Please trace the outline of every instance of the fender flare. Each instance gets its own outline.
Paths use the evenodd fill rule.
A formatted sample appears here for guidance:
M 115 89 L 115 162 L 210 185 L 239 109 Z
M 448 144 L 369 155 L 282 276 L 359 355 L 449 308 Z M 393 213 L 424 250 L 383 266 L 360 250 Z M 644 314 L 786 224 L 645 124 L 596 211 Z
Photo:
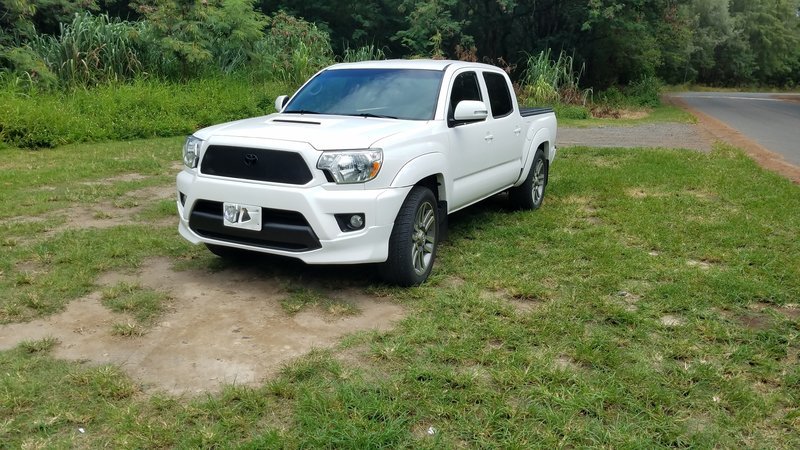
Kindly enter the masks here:
M 537 132 L 530 141 L 531 142 L 524 156 L 524 163 L 518 180 L 514 183 L 514 187 L 521 185 L 525 181 L 532 166 L 535 153 L 542 144 L 546 143 L 551 144 L 551 134 L 549 128 L 542 128 Z M 549 166 L 550 153 L 545 148 L 544 157 Z
M 396 174 L 390 185 L 392 187 L 408 187 L 417 184 L 419 181 L 431 176 L 435 176 L 440 177 L 442 182 L 439 186 L 439 191 L 433 193 L 438 195 L 440 201 L 444 201 L 448 200 L 446 194 L 449 190 L 451 186 L 446 186 L 450 181 L 443 174 L 442 169 L 447 167 L 447 162 L 445 156 L 441 153 L 435 152 L 421 155 L 408 161 Z

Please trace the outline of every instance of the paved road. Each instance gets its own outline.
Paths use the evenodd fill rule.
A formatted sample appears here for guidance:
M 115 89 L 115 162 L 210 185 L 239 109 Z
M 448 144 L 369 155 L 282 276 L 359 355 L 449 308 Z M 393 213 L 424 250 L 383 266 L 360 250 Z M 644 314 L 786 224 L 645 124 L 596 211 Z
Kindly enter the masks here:
M 690 92 L 672 95 L 683 100 L 690 106 L 723 122 L 769 150 L 780 154 L 789 162 L 800 167 L 800 94 L 723 93 Z

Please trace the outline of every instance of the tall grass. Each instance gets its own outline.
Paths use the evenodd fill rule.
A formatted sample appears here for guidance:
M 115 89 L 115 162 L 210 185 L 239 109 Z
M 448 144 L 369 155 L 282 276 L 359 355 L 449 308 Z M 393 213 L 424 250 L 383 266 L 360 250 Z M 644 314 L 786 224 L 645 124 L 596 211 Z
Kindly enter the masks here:
M 580 80 L 585 70 L 584 64 L 576 69 L 574 58 L 562 50 L 556 59 L 552 57 L 551 50 L 547 49 L 536 55 L 530 55 L 525 62 L 525 71 L 521 80 L 522 90 L 521 94 L 527 101 L 539 104 L 546 104 L 559 103 L 577 105 L 585 105 L 592 93 L 592 89 L 581 89 Z
M 104 14 L 95 16 L 87 12 L 76 15 L 70 24 L 62 24 L 59 36 L 37 35 L 29 42 L 29 46 L 41 57 L 47 66 L 58 78 L 66 86 L 85 86 L 127 80 L 142 74 L 142 66 L 134 40 L 140 24 L 122 21 Z
M 341 58 L 341 62 L 355 62 L 377 60 L 382 60 L 386 59 L 386 55 L 383 49 L 372 44 L 353 49 L 348 46 L 345 48 Z

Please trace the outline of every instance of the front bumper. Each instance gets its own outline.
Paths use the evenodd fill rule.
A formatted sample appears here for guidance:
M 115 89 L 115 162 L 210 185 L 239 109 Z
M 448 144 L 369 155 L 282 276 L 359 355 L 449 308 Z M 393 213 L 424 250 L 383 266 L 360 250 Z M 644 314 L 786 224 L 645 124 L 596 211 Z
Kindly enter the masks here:
M 411 187 L 365 190 L 362 185 L 344 186 L 325 184 L 312 187 L 292 186 L 201 176 L 192 171 L 184 170 L 177 175 L 178 200 L 177 205 L 180 218 L 179 231 L 184 238 L 195 244 L 206 243 L 226 246 L 296 258 L 310 264 L 348 264 L 384 262 L 387 258 L 389 239 L 396 216 Z M 264 224 L 258 241 L 240 239 L 232 229 L 230 235 L 219 234 L 220 229 L 224 234 L 224 227 L 214 226 L 215 233 L 208 233 L 198 227 L 197 212 L 192 219 L 194 206 L 208 204 L 212 202 L 235 202 L 300 215 L 304 218 L 303 225 L 293 228 L 295 233 L 312 234 L 317 248 L 307 250 L 273 245 L 281 239 L 278 230 Z M 342 231 L 334 215 L 363 213 L 365 217 L 364 229 L 356 231 Z M 206 224 L 213 219 L 205 217 Z

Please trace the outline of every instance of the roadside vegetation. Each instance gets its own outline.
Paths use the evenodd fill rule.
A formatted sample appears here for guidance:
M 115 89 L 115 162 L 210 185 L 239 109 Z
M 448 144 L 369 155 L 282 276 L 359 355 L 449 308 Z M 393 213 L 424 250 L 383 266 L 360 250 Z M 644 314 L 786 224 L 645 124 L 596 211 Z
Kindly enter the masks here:
M 304 283 L 310 269 L 321 284 L 341 283 L 403 304 L 409 313 L 392 331 L 354 334 L 331 350 L 318 350 L 286 366 L 281 374 L 256 387 L 230 386 L 218 394 L 183 398 L 146 391 L 118 368 L 61 361 L 48 355 L 60 345 L 55 338 L 25 342 L 0 354 L 0 441 L 11 447 L 108 446 L 142 447 L 201 446 L 404 446 L 436 448 L 462 446 L 541 447 L 571 446 L 646 447 L 798 447 L 800 299 L 800 192 L 794 184 L 762 170 L 735 148 L 719 147 L 710 154 L 676 150 L 574 148 L 562 150 L 544 208 L 532 213 L 508 211 L 504 198 L 492 199 L 452 217 L 450 239 L 441 249 L 436 273 L 425 286 L 406 290 L 373 285 L 369 276 L 340 268 L 319 269 L 270 261 L 257 266 L 261 277 L 278 277 L 287 287 L 286 314 L 327 301 Z M 106 271 L 133 271 L 154 255 L 169 259 L 178 270 L 217 271 L 222 263 L 199 247 L 190 246 L 176 235 L 171 208 L 133 214 L 127 223 L 108 227 L 78 226 L 69 211 L 84 211 L 136 192 L 171 186 L 180 138 L 161 138 L 120 143 L 79 144 L 43 151 L 4 149 L 0 182 L 4 187 L 0 216 L 0 321 L 7 323 L 51 315 L 75 299 L 98 291 L 105 306 L 130 315 L 132 320 L 109 324 L 120 339 L 140 339 L 169 304 L 168 297 L 127 282 L 100 287 L 97 280 Z M 111 216 L 132 209 L 131 202 L 119 201 Z
M 206 125 L 271 112 L 274 96 L 292 92 L 314 72 L 333 62 L 403 57 L 453 58 L 492 62 L 506 69 L 516 81 L 518 94 L 527 106 L 551 105 L 566 123 L 593 125 L 592 120 L 660 120 L 674 114 L 660 114 L 662 83 L 684 84 L 696 82 L 739 86 L 748 84 L 793 87 L 800 72 L 800 35 L 796 1 L 747 2 L 720 0 L 683 0 L 674 5 L 658 3 L 629 8 L 616 1 L 590 2 L 498 2 L 490 5 L 479 2 L 436 2 L 429 0 L 310 3 L 301 6 L 293 2 L 140 0 L 132 3 L 83 1 L 0 1 L 0 145 L 33 148 L 52 147 L 69 143 L 181 135 Z M 497 29 L 508 29 L 508 37 L 499 41 L 494 35 Z M 552 14 L 534 14 L 539 8 Z

